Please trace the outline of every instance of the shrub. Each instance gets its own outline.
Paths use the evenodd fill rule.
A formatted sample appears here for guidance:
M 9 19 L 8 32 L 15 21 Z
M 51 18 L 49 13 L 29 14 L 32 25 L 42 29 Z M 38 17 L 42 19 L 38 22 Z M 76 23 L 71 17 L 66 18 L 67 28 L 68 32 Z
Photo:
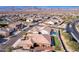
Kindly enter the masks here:
M 62 33 L 66 39 L 66 42 L 69 47 L 74 51 L 79 51 L 79 43 L 78 43 L 67 33 Z

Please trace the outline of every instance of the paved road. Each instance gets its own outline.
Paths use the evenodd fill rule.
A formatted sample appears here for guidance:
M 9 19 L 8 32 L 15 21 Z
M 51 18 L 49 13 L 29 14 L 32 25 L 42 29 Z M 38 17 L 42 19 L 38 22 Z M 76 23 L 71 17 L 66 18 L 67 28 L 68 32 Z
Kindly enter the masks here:
M 76 20 L 67 24 L 67 28 L 66 29 L 69 34 L 73 36 L 72 37 L 79 43 L 79 32 L 77 30 L 75 26 L 79 21 L 79 20 Z
M 26 31 L 24 31 L 21 32 L 15 36 L 11 36 L 10 38 L 11 39 L 7 41 L 6 44 L 1 44 L 0 47 L 1 51 L 7 47 L 8 46 L 12 46 L 16 41 L 22 37 L 22 35 L 26 33 L 26 32 L 27 31 L 33 28 L 31 27 L 29 27 L 28 29 L 27 27 Z
M 6 51 L 4 49 L 9 46 L 12 46 L 17 40 L 21 38 L 23 34 L 24 34 L 29 30 L 33 28 L 35 26 L 36 26 L 41 23 L 45 22 L 46 20 L 41 21 L 43 22 L 39 22 L 33 25 L 33 27 L 30 27 L 25 30 L 26 31 L 21 31 L 20 33 L 15 36 L 11 36 L 10 39 L 11 40 L 8 40 L 6 44 L 0 44 L 0 51 L 4 51 L 2 50 Z

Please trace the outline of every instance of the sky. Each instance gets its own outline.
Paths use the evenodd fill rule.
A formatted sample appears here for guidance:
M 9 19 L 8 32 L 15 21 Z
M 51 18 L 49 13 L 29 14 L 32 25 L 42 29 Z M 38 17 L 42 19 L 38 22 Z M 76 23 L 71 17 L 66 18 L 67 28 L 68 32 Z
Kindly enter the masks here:
M 79 8 L 79 6 L 0 6 L 0 9 L 11 8 Z

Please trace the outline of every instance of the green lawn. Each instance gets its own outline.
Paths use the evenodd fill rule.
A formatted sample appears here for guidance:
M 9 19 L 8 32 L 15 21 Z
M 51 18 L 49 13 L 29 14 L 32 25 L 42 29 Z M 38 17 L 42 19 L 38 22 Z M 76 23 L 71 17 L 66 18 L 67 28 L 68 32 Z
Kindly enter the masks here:
M 61 45 L 60 41 L 57 35 L 57 31 L 56 34 L 52 36 L 52 40 L 54 40 L 55 44 L 55 49 L 56 51 L 60 51 L 61 49 L 60 45 Z
M 54 36 L 55 40 L 55 46 L 60 46 L 60 42 L 58 38 L 59 37 Z
M 55 44 L 55 50 L 59 51 L 58 50 L 60 51 L 61 50 L 60 43 L 60 42 L 57 36 L 54 36 Z

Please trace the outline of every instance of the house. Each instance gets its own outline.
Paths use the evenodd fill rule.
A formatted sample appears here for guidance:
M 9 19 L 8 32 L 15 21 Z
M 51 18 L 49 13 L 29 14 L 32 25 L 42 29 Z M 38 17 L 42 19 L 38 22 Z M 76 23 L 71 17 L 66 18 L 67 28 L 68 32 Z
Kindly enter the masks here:
M 38 44 L 40 46 L 47 46 L 47 47 L 51 45 L 51 37 L 49 35 L 43 34 L 44 35 L 38 34 L 28 34 L 28 37 L 24 40 L 23 40 L 17 45 L 23 47 L 23 49 L 30 49 L 31 45 L 32 47 L 34 43 Z
M 33 19 L 29 18 L 28 19 L 27 17 L 26 22 L 33 22 Z
M 4 36 L 5 37 L 9 36 L 9 32 L 5 30 L 0 30 L 0 35 Z

